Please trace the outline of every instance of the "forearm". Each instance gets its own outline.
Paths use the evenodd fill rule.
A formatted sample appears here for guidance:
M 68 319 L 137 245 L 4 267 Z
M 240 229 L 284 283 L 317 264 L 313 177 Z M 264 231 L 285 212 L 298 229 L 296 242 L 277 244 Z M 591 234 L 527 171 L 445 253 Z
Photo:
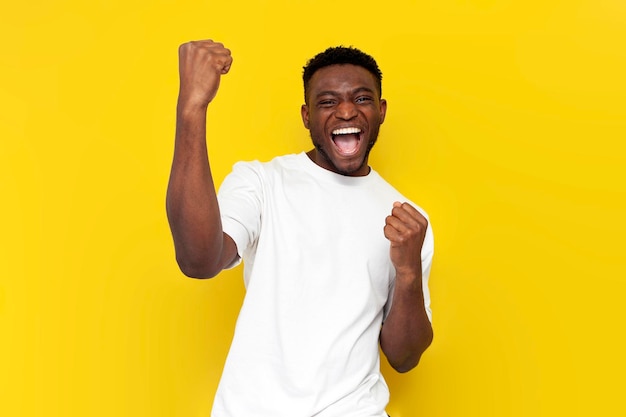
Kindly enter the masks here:
M 199 278 L 215 276 L 221 269 L 220 263 L 224 241 L 216 192 L 209 164 L 206 142 L 206 107 L 189 108 L 178 102 L 175 148 L 167 194 L 166 205 L 168 218 L 174 241 L 177 261 L 181 269 L 186 275 Z
M 424 306 L 424 299 L 420 272 L 416 274 L 397 274 L 391 310 L 381 329 L 380 343 L 383 351 L 392 367 L 400 372 L 406 372 L 417 366 L 422 354 L 432 342 L 433 330 Z

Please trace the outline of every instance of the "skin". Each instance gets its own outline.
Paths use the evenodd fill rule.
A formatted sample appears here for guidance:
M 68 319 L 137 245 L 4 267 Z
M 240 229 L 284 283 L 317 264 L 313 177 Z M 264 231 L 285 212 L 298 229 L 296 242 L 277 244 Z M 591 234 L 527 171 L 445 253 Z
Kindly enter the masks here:
M 200 278 L 209 278 L 216 275 L 236 258 L 237 254 L 235 244 L 229 236 L 223 233 L 214 182 L 211 173 L 206 141 L 206 116 L 208 105 L 216 96 L 222 75 L 227 74 L 232 63 L 231 52 L 221 44 L 210 40 L 185 43 L 179 47 L 179 64 L 180 86 L 177 107 L 177 117 L 174 155 L 167 192 L 166 207 L 175 247 L 177 261 L 182 272 L 189 277 Z
M 214 182 L 211 173 L 206 140 L 206 114 L 209 105 L 216 96 L 222 76 L 229 72 L 232 62 L 231 52 L 221 44 L 210 40 L 183 43 L 179 49 L 180 88 L 177 106 L 177 119 L 174 155 L 167 194 L 166 207 L 179 267 L 187 276 L 197 278 L 212 278 L 238 257 L 236 247 L 233 241 L 222 229 Z M 307 153 L 310 159 L 323 168 L 342 175 L 361 176 L 369 174 L 368 157 L 385 117 L 387 105 L 377 90 L 374 76 L 362 67 L 351 65 L 334 65 L 318 70 L 310 80 L 307 102 L 300 110 L 304 126 L 309 130 L 315 148 Z M 421 251 L 428 224 L 426 219 L 413 207 L 407 203 L 396 202 L 385 220 L 384 235 L 390 242 L 390 258 L 396 270 L 396 286 L 393 296 L 392 308 L 381 330 L 380 345 L 390 364 L 399 372 L 405 372 L 416 366 L 422 354 L 432 341 L 432 328 L 426 314 L 423 301 Z M 343 127 L 357 127 L 361 129 L 358 147 L 347 156 L 333 144 L 331 131 Z
M 322 68 L 315 72 L 310 81 L 307 102 L 301 109 L 301 114 L 304 125 L 309 130 L 315 148 L 307 154 L 315 163 L 328 170 L 344 175 L 353 176 L 363 176 L 369 173 L 367 162 L 369 153 L 377 138 L 380 126 L 384 121 L 387 105 L 386 101 L 380 98 L 374 76 L 363 67 L 348 64 L 344 65 L 334 65 Z M 333 142 L 331 133 L 335 128 L 356 127 L 361 129 L 360 139 L 357 152 L 348 156 L 342 154 Z
M 391 214 L 385 219 L 384 235 L 390 242 L 390 257 L 396 271 L 396 284 L 393 296 L 393 302 L 391 310 L 381 330 L 380 343 L 382 349 L 389 362 L 398 372 L 406 372 L 414 368 L 419 362 L 421 356 L 431 343 L 433 338 L 433 330 L 425 310 L 422 283 L 421 249 L 425 238 L 428 222 L 414 207 L 407 203 L 395 202 Z

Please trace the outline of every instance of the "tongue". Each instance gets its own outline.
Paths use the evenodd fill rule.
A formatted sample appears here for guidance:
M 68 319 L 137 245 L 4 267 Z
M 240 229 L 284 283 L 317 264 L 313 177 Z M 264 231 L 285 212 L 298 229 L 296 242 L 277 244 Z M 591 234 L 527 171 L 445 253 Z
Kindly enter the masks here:
M 345 135 L 338 135 L 333 138 L 334 142 L 338 148 L 341 153 L 347 154 L 351 153 L 355 151 L 358 145 L 358 136 L 353 134 L 349 134 Z

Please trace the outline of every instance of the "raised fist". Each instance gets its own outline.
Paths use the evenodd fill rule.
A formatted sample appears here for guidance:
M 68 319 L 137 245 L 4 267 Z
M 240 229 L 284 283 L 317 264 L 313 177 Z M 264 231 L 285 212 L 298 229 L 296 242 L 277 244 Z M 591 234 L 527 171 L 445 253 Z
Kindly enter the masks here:
M 428 220 L 416 209 L 408 203 L 395 202 L 393 206 L 392 213 L 386 219 L 384 230 L 384 235 L 390 242 L 390 256 L 397 273 L 421 271 L 421 250 L 425 239 L 425 235 L 428 227 Z
M 194 41 L 183 44 L 179 47 L 179 70 L 180 80 L 179 105 L 195 107 L 206 107 L 215 97 L 219 87 L 221 75 L 228 73 L 232 63 L 232 58 L 230 50 L 225 48 L 223 44 L 209 40 Z

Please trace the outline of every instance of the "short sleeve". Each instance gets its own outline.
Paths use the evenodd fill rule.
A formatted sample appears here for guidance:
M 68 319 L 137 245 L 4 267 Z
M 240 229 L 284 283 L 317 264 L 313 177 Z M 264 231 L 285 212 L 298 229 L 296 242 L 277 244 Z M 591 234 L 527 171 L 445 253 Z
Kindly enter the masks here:
M 432 324 L 432 312 L 429 285 L 429 281 L 434 251 L 434 238 L 432 228 L 429 222 L 421 254 L 422 262 L 422 284 L 425 309 L 428 317 Z
M 249 247 L 254 246 L 260 231 L 263 196 L 263 186 L 261 164 L 257 162 L 238 162 L 233 166 L 233 170 L 223 181 L 218 192 L 218 200 L 223 231 L 231 237 L 235 243 L 239 257 L 239 261 L 227 267 L 233 267 L 237 265 Z

